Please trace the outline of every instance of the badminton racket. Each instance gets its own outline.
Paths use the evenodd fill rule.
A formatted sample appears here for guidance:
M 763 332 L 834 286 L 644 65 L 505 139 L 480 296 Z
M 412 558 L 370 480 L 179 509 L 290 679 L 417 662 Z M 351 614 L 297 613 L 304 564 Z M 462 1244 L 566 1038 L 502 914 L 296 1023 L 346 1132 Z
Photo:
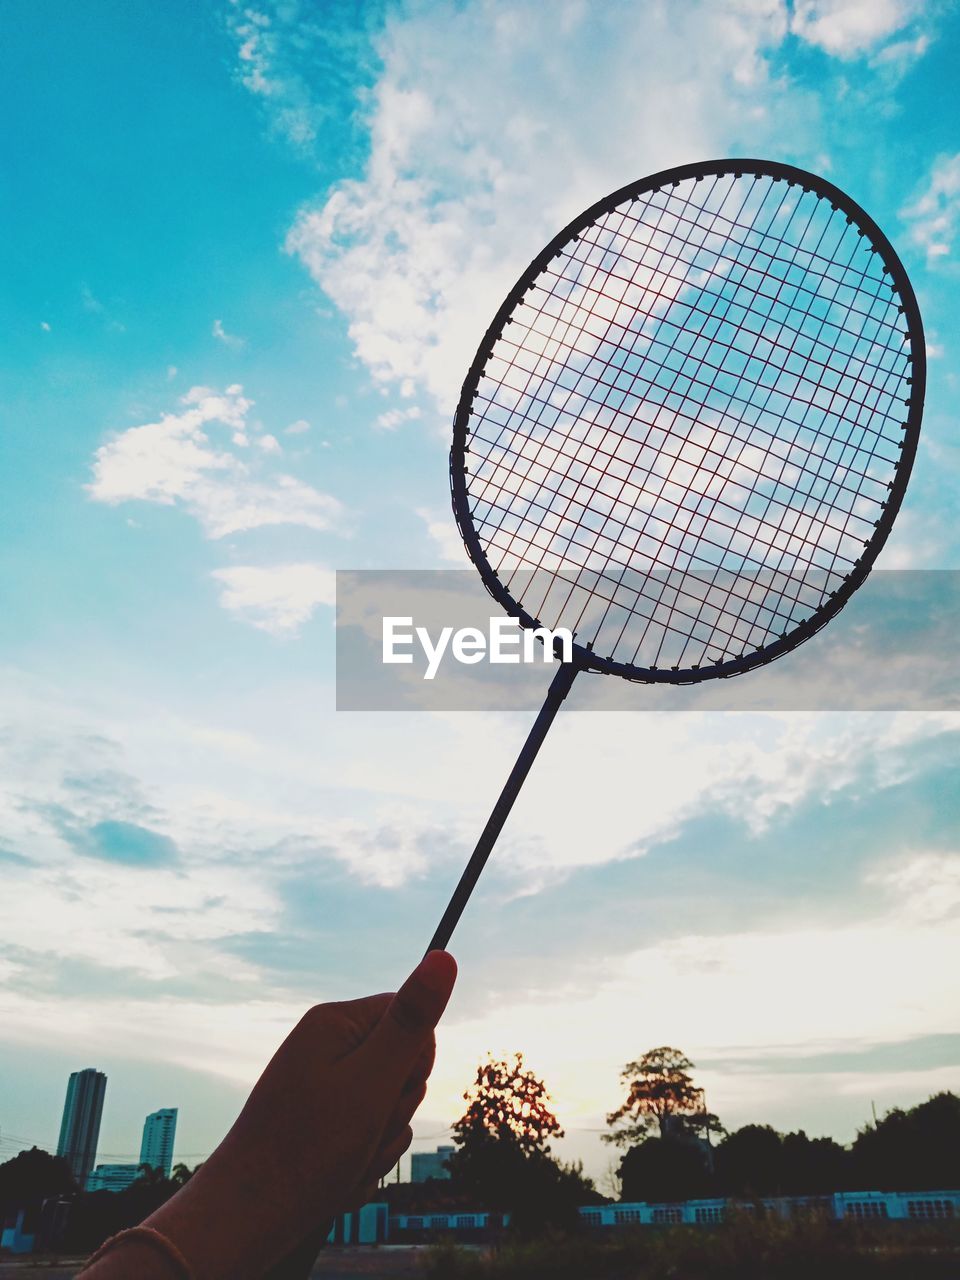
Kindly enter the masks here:
M 925 387 L 925 342 L 916 298 L 899 258 L 875 221 L 833 184 L 792 166 L 757 160 L 723 160 L 675 167 L 623 188 L 590 207 L 555 237 L 524 272 L 489 325 L 467 375 L 456 412 L 449 468 L 453 509 L 467 552 L 493 599 L 525 628 L 571 631 L 572 660 L 560 662 L 543 705 L 429 946 L 445 948 L 559 708 L 580 671 L 612 674 L 636 682 L 685 684 L 738 675 L 771 662 L 804 642 L 835 617 L 868 575 L 901 505 L 916 451 Z

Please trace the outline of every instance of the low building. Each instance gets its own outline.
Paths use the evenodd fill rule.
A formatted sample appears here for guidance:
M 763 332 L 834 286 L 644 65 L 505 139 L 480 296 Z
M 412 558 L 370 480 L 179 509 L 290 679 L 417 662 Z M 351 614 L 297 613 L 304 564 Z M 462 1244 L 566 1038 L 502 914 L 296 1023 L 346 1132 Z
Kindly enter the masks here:
M 140 1166 L 136 1164 L 99 1164 L 88 1176 L 86 1186 L 88 1192 L 104 1191 L 119 1192 L 130 1186 L 140 1174 Z
M 422 1183 L 432 1179 L 449 1179 L 451 1175 L 446 1163 L 454 1153 L 455 1149 L 453 1145 L 438 1146 L 434 1152 L 414 1153 L 411 1158 L 411 1183 Z
M 371 1202 L 364 1205 L 357 1210 L 339 1215 L 335 1220 L 327 1239 L 330 1244 L 349 1244 L 368 1245 L 385 1243 L 388 1239 L 389 1207 L 386 1203 Z
M 580 1207 L 579 1214 L 584 1226 L 596 1228 L 693 1226 L 710 1227 L 722 1223 L 731 1207 L 740 1213 L 763 1213 L 786 1220 L 815 1214 L 832 1220 L 940 1222 L 960 1220 L 960 1190 L 914 1192 L 841 1192 L 819 1196 L 765 1198 L 756 1202 L 740 1202 L 719 1198 L 669 1203 L 612 1203 Z M 390 1213 L 386 1238 L 396 1243 L 419 1243 L 445 1235 L 452 1238 L 475 1239 L 510 1223 L 510 1215 L 479 1210 L 472 1212 L 430 1213 Z
M 33 1251 L 35 1242 L 35 1234 L 28 1220 L 28 1211 L 24 1209 L 17 1209 L 6 1219 L 0 1219 L 0 1249 L 15 1254 L 28 1254 Z

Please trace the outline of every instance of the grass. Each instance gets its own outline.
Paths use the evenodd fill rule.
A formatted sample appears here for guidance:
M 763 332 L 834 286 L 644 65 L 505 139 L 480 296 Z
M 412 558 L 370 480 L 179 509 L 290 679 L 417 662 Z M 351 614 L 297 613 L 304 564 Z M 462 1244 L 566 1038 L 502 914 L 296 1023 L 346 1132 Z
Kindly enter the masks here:
M 425 1274 L 432 1280 L 956 1280 L 960 1274 L 960 1230 L 958 1224 L 846 1223 L 813 1219 L 791 1222 L 757 1219 L 745 1213 L 718 1228 L 635 1228 L 522 1241 L 510 1239 L 484 1254 L 464 1250 L 447 1241 L 431 1247 L 424 1258 Z

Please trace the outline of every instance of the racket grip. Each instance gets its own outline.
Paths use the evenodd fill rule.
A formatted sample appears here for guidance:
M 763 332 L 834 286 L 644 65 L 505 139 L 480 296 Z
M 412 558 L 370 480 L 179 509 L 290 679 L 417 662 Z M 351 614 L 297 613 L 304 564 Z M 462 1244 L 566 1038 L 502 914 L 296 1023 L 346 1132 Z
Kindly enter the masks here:
M 542 706 L 497 801 L 426 951 L 445 949 L 465 907 L 551 725 L 580 668 L 577 662 L 562 662 L 554 677 Z

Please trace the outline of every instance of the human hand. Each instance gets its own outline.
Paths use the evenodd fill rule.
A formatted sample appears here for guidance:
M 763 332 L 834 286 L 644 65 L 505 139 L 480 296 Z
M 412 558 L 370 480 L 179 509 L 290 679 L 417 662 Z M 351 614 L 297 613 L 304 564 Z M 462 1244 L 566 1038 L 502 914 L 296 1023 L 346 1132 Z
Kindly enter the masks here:
M 365 1202 L 411 1142 L 410 1121 L 424 1096 L 435 1053 L 434 1028 L 448 1002 L 456 976 L 456 963 L 446 952 L 430 952 L 397 993 L 317 1005 L 304 1016 L 269 1062 L 228 1136 L 183 1189 L 146 1222 L 171 1239 L 189 1261 L 197 1280 L 238 1280 L 259 1275 L 337 1213 Z
M 453 957 L 440 951 L 425 958 L 397 993 L 318 1005 L 308 1012 L 279 1049 L 258 1082 L 217 1157 L 253 1160 L 260 1180 L 266 1160 L 286 1204 L 300 1204 L 299 1220 L 308 1230 L 320 1216 L 331 1216 L 365 1202 L 383 1175 L 393 1167 L 412 1139 L 409 1122 L 424 1097 L 435 1054 L 434 1029 L 449 999 L 457 972 Z

